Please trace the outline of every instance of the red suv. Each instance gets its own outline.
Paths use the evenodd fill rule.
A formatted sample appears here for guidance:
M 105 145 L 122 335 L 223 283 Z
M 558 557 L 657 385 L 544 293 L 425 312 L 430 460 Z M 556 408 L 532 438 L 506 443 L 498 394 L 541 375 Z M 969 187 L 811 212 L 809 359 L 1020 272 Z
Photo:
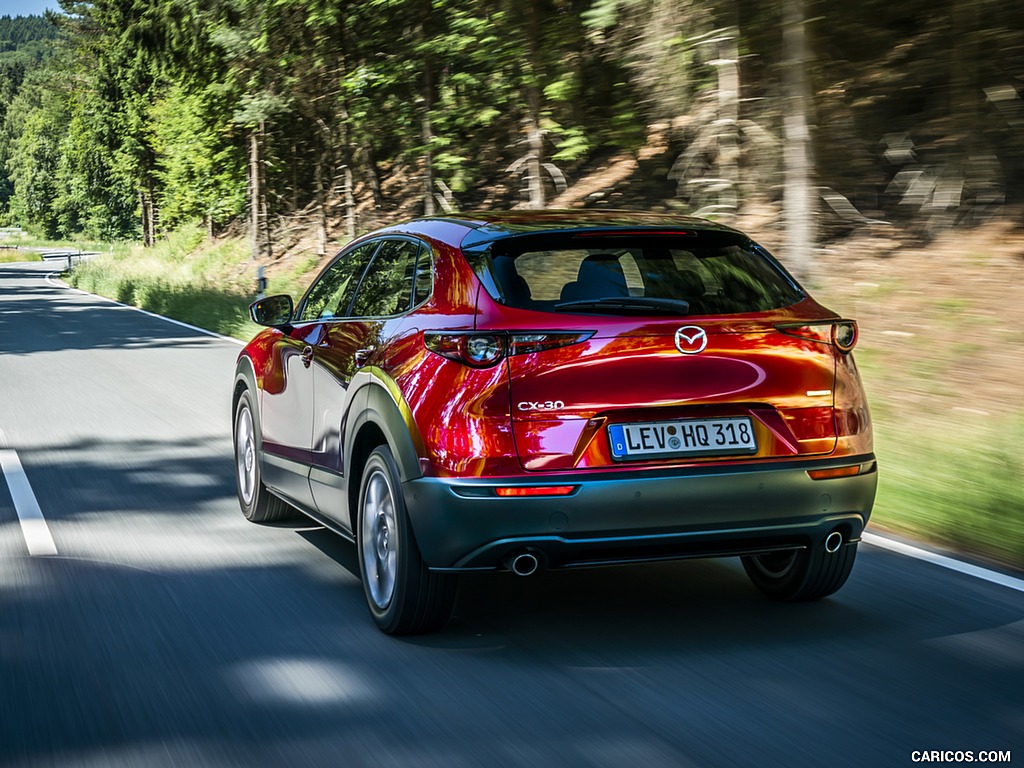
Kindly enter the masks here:
M 288 296 L 270 296 L 251 305 L 252 319 L 266 327 L 238 357 L 232 403 L 239 501 L 250 521 L 272 521 L 298 510 L 356 543 L 367 602 L 377 625 L 388 634 L 423 632 L 443 626 L 452 610 L 458 573 L 504 568 L 526 577 L 537 569 L 738 555 L 755 586 L 777 600 L 809 600 L 832 594 L 847 580 L 874 498 L 877 476 L 869 413 L 853 356 L 858 327 L 815 302 L 765 250 L 737 230 L 699 219 L 628 212 L 526 211 L 423 218 L 372 233 L 353 242 L 325 267 L 296 307 Z

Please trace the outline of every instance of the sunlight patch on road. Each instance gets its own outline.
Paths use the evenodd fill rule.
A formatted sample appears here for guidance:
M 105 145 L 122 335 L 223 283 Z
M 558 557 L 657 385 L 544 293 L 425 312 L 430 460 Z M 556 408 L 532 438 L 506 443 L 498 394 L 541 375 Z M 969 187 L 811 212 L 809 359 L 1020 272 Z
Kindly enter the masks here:
M 952 635 L 928 641 L 931 645 L 961 658 L 972 664 L 1002 667 L 1010 669 L 1024 669 L 1024 654 L 1020 653 L 1024 645 L 1024 620 L 1005 625 L 971 632 Z
M 346 703 L 368 699 L 374 695 L 372 688 L 345 665 L 335 662 L 306 659 L 262 659 L 232 667 L 229 674 L 235 685 L 241 688 L 253 699 L 261 701 L 277 701 L 294 704 L 314 706 Z

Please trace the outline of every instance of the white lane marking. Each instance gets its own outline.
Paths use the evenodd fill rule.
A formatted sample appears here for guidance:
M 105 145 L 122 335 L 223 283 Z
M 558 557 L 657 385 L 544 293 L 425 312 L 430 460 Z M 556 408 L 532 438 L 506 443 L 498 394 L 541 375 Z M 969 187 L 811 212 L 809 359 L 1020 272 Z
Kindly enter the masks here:
M 14 450 L 2 449 L 0 453 L 0 470 L 7 483 L 30 555 L 57 555 L 57 549 L 18 456 Z
M 931 552 L 920 548 L 871 533 L 862 533 L 862 540 L 871 545 L 931 563 L 935 565 L 1024 593 L 1024 580 Z
M 246 342 L 176 320 L 129 305 L 95 294 L 72 287 L 60 282 L 55 282 L 50 279 L 60 273 L 52 272 L 45 275 L 45 281 L 52 286 L 61 288 L 103 300 L 121 307 L 136 311 L 151 317 L 164 321 L 241 346 L 245 346 Z

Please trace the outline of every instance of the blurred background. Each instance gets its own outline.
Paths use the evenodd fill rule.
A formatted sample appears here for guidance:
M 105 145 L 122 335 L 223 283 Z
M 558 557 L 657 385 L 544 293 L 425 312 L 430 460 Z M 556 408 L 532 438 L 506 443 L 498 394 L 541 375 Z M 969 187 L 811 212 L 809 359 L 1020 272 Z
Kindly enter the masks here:
M 1024 358 L 1021 276 L 1024 263 L 1024 5 L 991 0 L 731 1 L 655 0 L 363 0 L 112 0 L 64 2 L 44 15 L 0 17 L 0 220 L 9 245 L 63 241 L 107 253 L 70 275 L 83 288 L 245 338 L 253 330 L 244 320 L 257 265 L 270 277 L 270 291 L 300 292 L 326 258 L 356 234 L 412 216 L 478 208 L 601 207 L 688 213 L 732 223 L 766 244 L 826 305 L 861 322 L 858 357 L 873 405 L 881 472 L 876 524 L 1013 567 L 1024 568 L 1024 411 L 1020 397 Z

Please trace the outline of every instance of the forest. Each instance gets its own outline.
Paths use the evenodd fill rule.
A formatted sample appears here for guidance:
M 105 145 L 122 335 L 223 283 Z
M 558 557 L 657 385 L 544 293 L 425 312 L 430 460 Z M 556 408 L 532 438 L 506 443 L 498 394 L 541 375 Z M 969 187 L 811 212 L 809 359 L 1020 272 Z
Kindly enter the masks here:
M 49 238 L 139 239 L 148 244 L 184 223 L 202 221 L 210 234 L 248 232 L 254 255 L 273 256 L 274 244 L 297 227 L 318 233 L 319 248 L 403 216 L 480 207 L 604 206 L 674 210 L 728 220 L 755 205 L 778 212 L 790 194 L 819 242 L 860 227 L 895 226 L 926 240 L 938 231 L 1021 210 L 1024 193 L 1024 4 L 979 0 L 779 0 L 494 0 L 61 0 L 62 12 L 40 17 L 0 17 L 0 220 Z

